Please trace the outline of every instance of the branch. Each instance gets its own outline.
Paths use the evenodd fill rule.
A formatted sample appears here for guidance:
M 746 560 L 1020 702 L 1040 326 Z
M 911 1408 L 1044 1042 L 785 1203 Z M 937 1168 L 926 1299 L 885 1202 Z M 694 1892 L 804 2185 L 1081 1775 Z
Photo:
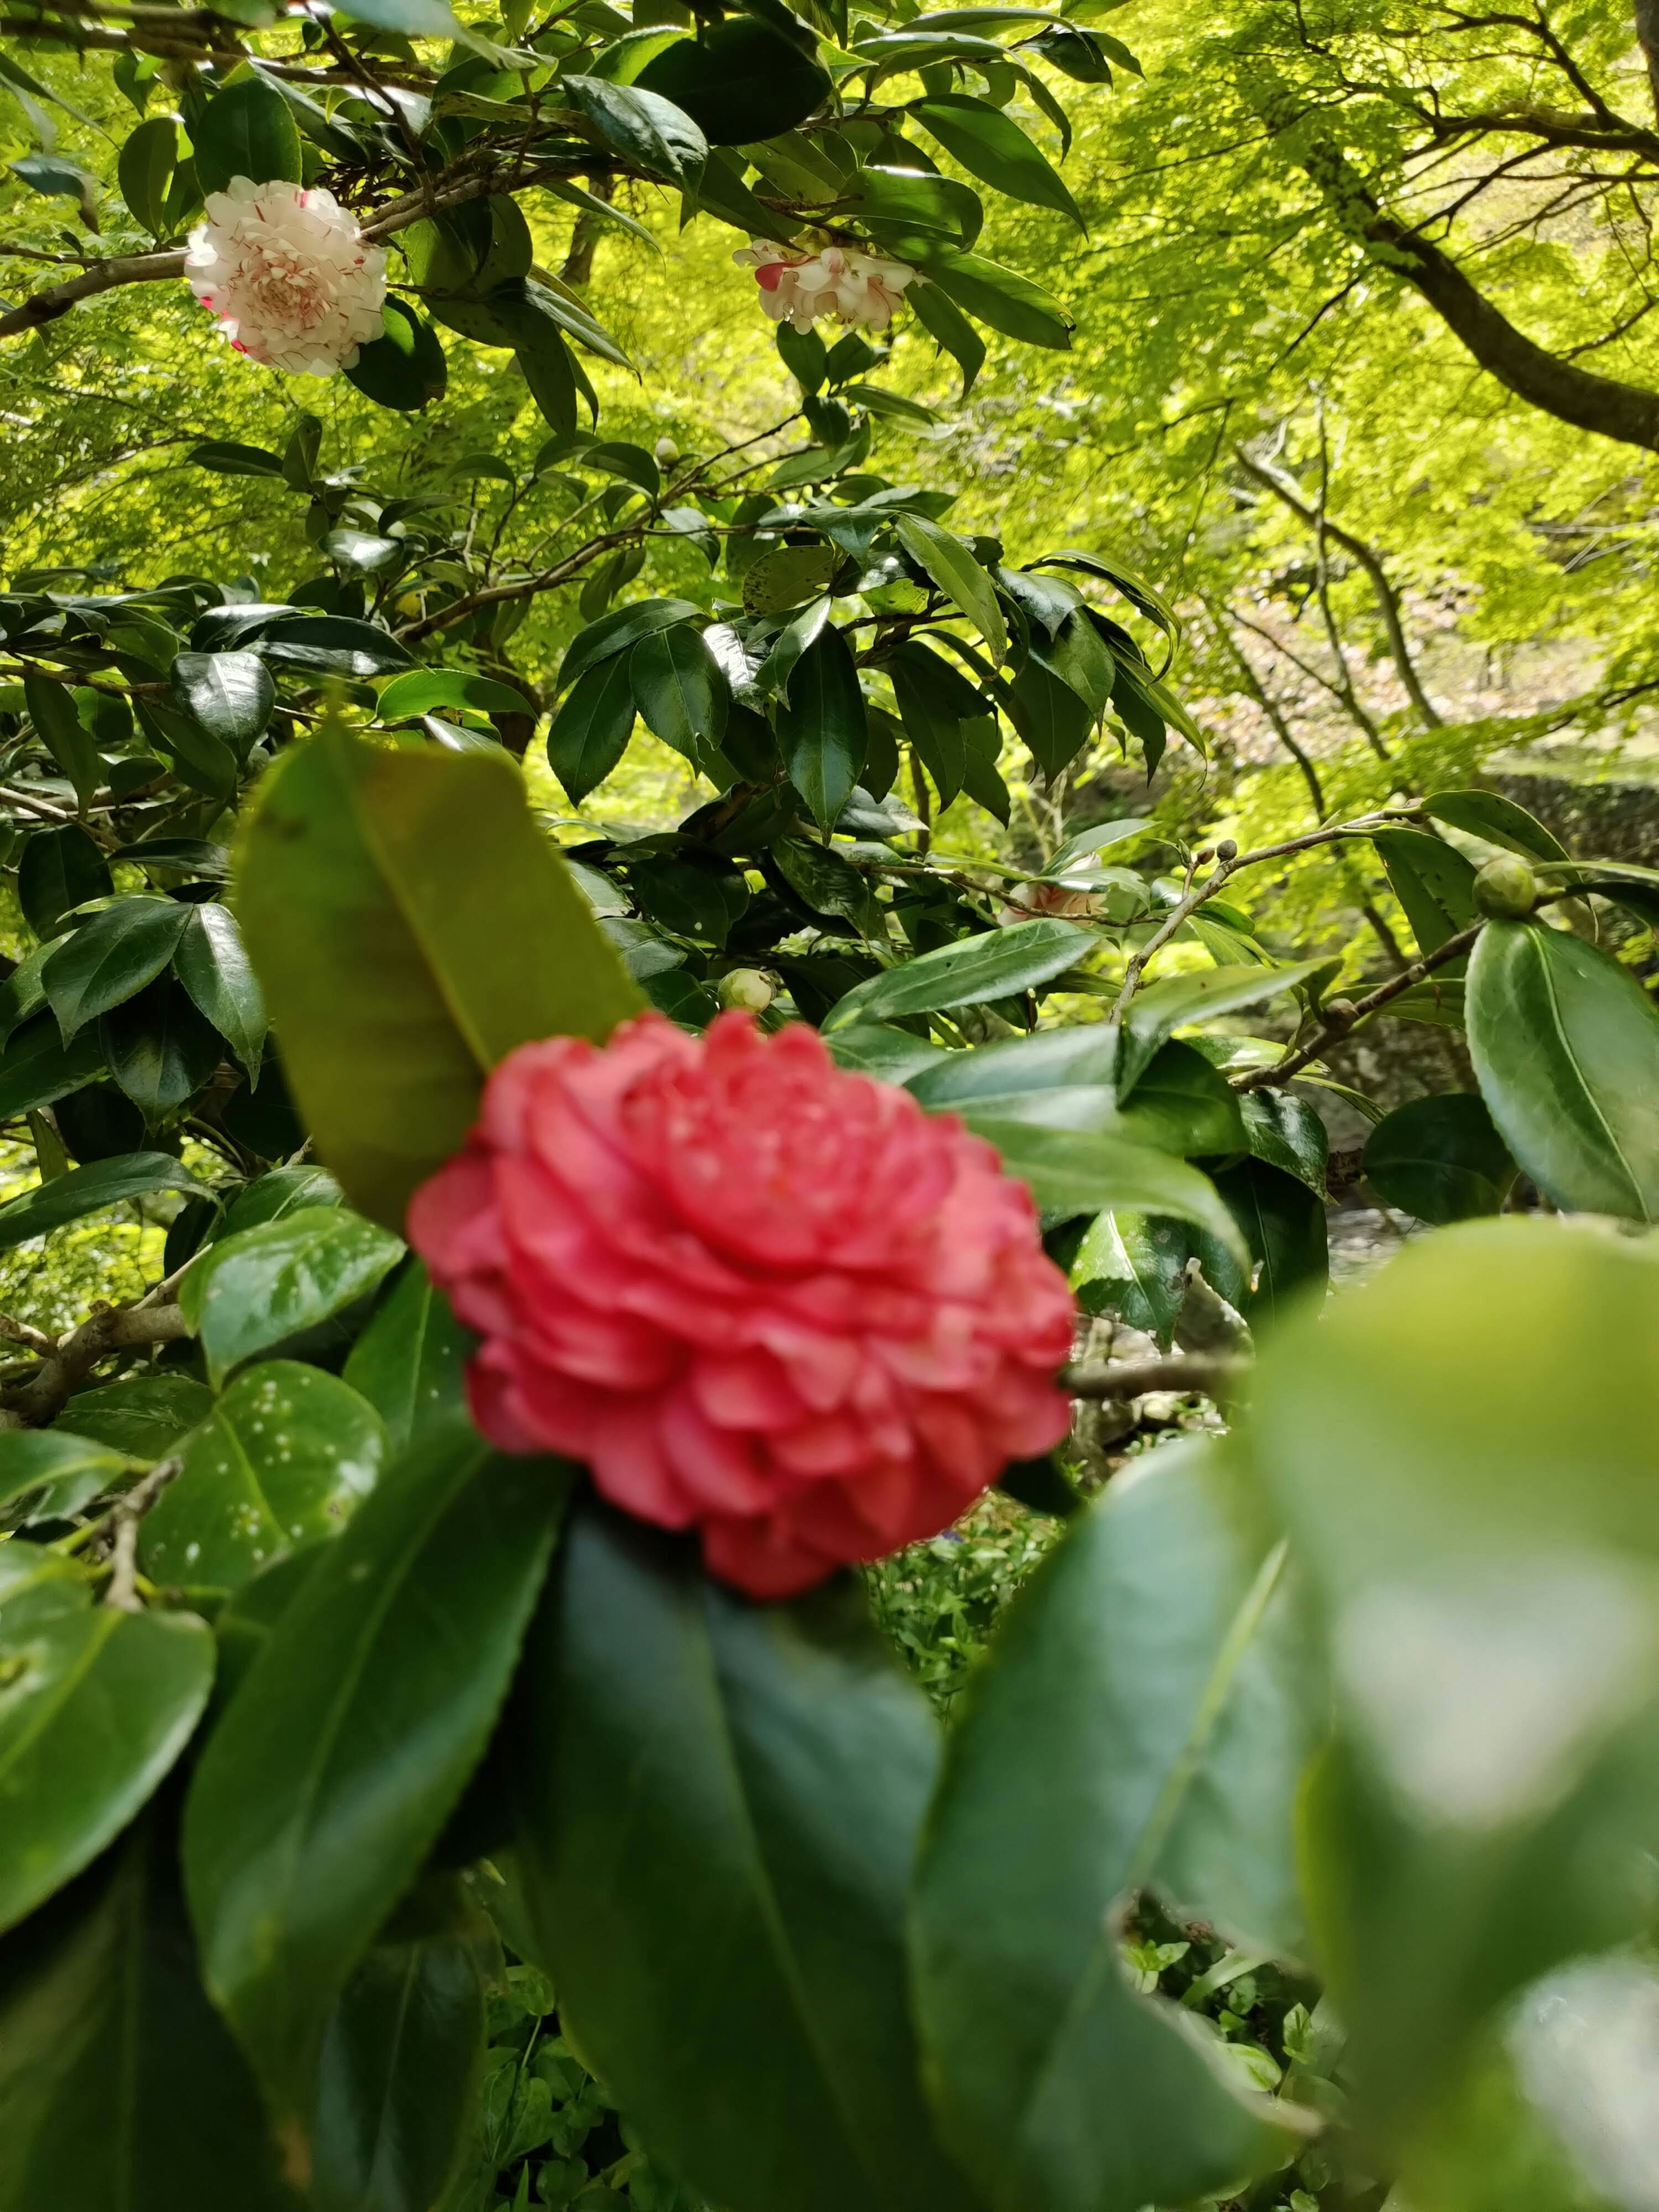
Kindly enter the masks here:
M 1397 274 L 1420 293 L 1479 364 L 1516 396 L 1565 423 L 1650 451 L 1659 451 L 1659 393 L 1600 375 L 1553 355 L 1525 336 L 1477 289 L 1448 254 L 1382 210 L 1351 163 L 1331 147 L 1316 147 L 1297 158 L 1325 197 L 1341 227 L 1364 246 L 1376 263 Z
M 1339 1018 L 1328 1019 L 1310 1040 L 1268 1067 L 1252 1071 L 1231 1080 L 1232 1088 L 1240 1092 L 1279 1085 L 1286 1081 L 1346 1035 L 1364 1018 L 1382 1007 L 1431 972 L 1471 950 L 1485 926 L 1484 920 L 1447 939 L 1443 944 L 1402 969 L 1400 974 L 1358 1001 L 1342 1001 L 1344 1011 Z
M 1253 459 L 1241 445 L 1234 445 L 1235 458 L 1249 477 L 1268 490 L 1312 530 L 1320 531 L 1343 547 L 1356 560 L 1370 578 L 1389 640 L 1391 654 L 1410 698 L 1426 726 L 1443 726 L 1443 719 L 1424 693 L 1405 636 L 1398 598 L 1380 556 L 1360 538 L 1311 507 L 1292 480 L 1267 463 Z
M 131 1612 L 142 1610 L 137 1594 L 137 1547 L 139 1522 L 183 1468 L 183 1456 L 176 1455 L 161 1460 L 118 1501 L 112 1512 L 111 1579 L 103 1601 L 110 1607 Z
M 4 1406 L 12 1417 L 10 1425 L 40 1427 L 52 1421 L 83 1379 L 99 1362 L 118 1351 L 139 1347 L 153 1348 L 193 1334 L 178 1304 L 161 1300 L 173 1286 L 171 1279 L 135 1305 L 119 1309 L 102 1307 L 49 1351 L 32 1376 L 3 1393 Z
M 1135 1398 L 1154 1391 L 1194 1392 L 1215 1398 L 1229 1395 L 1251 1370 L 1251 1361 L 1224 1355 L 1177 1353 L 1158 1358 L 1068 1368 L 1061 1371 L 1059 1382 L 1070 1397 L 1082 1399 Z

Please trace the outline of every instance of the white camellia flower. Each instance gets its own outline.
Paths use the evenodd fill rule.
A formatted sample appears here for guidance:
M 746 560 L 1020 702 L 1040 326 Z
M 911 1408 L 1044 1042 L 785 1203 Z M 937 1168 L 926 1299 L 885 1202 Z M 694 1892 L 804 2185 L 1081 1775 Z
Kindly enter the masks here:
M 752 270 L 760 288 L 763 309 L 774 322 L 789 321 L 798 330 L 807 331 L 816 318 L 835 315 L 842 323 L 881 328 L 888 325 L 899 307 L 904 289 L 918 276 L 914 267 L 833 245 L 813 255 L 801 255 L 768 240 L 753 240 L 750 247 L 734 252 L 734 261 Z
M 293 374 L 327 375 L 355 364 L 360 346 L 382 335 L 386 254 L 365 243 L 356 221 L 328 191 L 279 180 L 258 185 L 240 175 L 206 200 L 207 221 L 191 234 L 185 272 L 194 295 L 218 318 L 233 345 L 258 362 Z

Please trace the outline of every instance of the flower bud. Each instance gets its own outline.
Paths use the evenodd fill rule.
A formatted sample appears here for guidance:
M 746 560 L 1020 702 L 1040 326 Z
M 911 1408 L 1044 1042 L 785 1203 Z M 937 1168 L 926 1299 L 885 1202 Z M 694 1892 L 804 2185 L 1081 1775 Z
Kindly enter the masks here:
M 1215 852 L 1213 848 L 1206 846 L 1199 849 L 1195 855 L 1196 863 L 1200 865 L 1207 865 L 1215 859 Z
M 1220 841 L 1216 848 L 1216 858 L 1222 862 L 1230 862 L 1237 857 L 1238 848 L 1236 840 L 1229 838 Z
M 1358 1017 L 1358 1008 L 1352 1000 L 1346 998 L 1336 998 L 1325 1002 L 1321 1010 L 1323 1021 L 1328 1028 L 1344 1030 L 1351 1027 Z
M 764 1011 L 775 996 L 775 986 L 763 972 L 751 969 L 738 969 L 728 972 L 718 980 L 716 994 L 722 1008 L 739 1009 L 757 1013 Z
M 1490 918 L 1519 920 L 1530 915 L 1537 901 L 1539 888 L 1533 869 L 1521 855 L 1505 853 L 1486 862 L 1475 875 L 1474 888 L 1474 902 L 1479 912 Z
M 666 468 L 672 467 L 680 459 L 680 449 L 673 438 L 664 436 L 657 440 L 654 448 L 655 458 L 661 466 Z

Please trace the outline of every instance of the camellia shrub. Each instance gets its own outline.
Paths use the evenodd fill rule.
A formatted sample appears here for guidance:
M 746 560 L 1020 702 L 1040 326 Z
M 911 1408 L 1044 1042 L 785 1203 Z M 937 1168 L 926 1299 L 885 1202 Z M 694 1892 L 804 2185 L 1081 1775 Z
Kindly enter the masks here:
M 1199 2203 L 1636 2207 L 1651 2201 L 1659 1624 L 1659 1014 L 1616 947 L 1658 914 L 1659 873 L 1571 854 L 1522 808 L 1483 789 L 1429 790 L 1260 850 L 1181 844 L 1149 813 L 1085 821 L 1024 866 L 945 845 L 937 817 L 961 795 L 1006 827 L 1012 761 L 1048 781 L 1114 745 L 1139 774 L 1204 736 L 1174 689 L 1175 611 L 1102 548 L 1013 559 L 951 497 L 880 473 L 878 429 L 920 404 L 876 380 L 901 313 L 975 374 L 983 338 L 1063 347 L 1065 318 L 1032 280 L 977 254 L 981 185 L 1063 214 L 1070 193 L 1012 101 L 1066 135 L 1052 77 L 1103 83 L 1128 57 L 1080 10 L 621 12 L 603 1 L 462 27 L 439 0 L 377 0 L 365 13 L 43 9 L 10 0 L 3 82 L 45 122 L 71 51 L 131 103 L 118 184 L 150 247 L 88 260 L 0 319 L 21 334 L 131 283 L 185 283 L 255 365 L 345 376 L 394 411 L 442 404 L 447 337 L 510 352 L 548 431 L 531 470 L 474 455 L 471 474 L 559 508 L 534 562 L 463 502 L 320 463 L 321 422 L 305 415 L 283 451 L 216 440 L 194 462 L 285 485 L 322 566 L 279 600 L 230 577 L 13 573 L 0 599 L 0 799 L 29 948 L 0 989 L 0 1115 L 33 1133 L 40 1179 L 0 1209 L 5 1250 L 130 1200 L 167 1210 L 156 1279 L 58 1336 L 8 1318 L 0 1391 L 0 2199 L 3 2212 L 480 2212 L 505 2203 L 668 2212 L 1127 2212 Z M 626 225 L 630 179 L 729 229 L 799 399 L 765 439 L 692 455 L 604 438 L 582 356 L 618 356 L 595 299 L 538 267 L 527 200 Z M 944 1529 L 996 1485 L 1054 1531 L 941 1725 L 873 1620 L 861 1568 Z M 1285 862 L 1382 871 L 1415 941 L 1376 979 L 1278 943 L 1261 916 Z M 1316 1102 L 1338 1093 L 1367 1116 L 1370 1183 L 1435 1231 L 1323 1317 L 1328 1145 Z M 1064 1443 L 1073 1399 L 1200 1388 L 1229 1418 L 1081 1494 Z M 519 765 L 533 746 L 575 807 L 619 766 L 643 723 L 708 793 L 672 830 L 547 817 Z M 1332 1073 L 1337 1046 L 1401 1016 L 1466 1043 L 1471 1080 L 1384 1115 Z M 527 605 L 562 593 L 580 622 L 543 686 L 503 659 Z M 97 181 L 46 145 L 11 166 L 35 190 L 89 204 Z M 1088 1316 L 1150 1337 L 1152 1352 L 1073 1361 Z M 1248 1981 L 1278 1995 L 1253 2041 L 1215 2025 Z

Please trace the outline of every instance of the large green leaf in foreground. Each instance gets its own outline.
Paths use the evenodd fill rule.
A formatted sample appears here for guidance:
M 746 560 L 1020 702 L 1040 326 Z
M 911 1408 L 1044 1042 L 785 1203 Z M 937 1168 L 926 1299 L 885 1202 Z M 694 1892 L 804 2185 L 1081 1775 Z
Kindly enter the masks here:
M 517 1044 L 561 1032 L 600 1038 L 644 1004 L 556 854 L 532 822 L 519 773 L 506 757 L 374 747 L 334 726 L 286 757 L 270 775 L 246 834 L 236 898 L 246 940 L 283 1045 L 285 1067 L 320 1156 L 361 1211 L 398 1230 L 410 1192 L 459 1146 L 473 1118 L 483 1074 Z

